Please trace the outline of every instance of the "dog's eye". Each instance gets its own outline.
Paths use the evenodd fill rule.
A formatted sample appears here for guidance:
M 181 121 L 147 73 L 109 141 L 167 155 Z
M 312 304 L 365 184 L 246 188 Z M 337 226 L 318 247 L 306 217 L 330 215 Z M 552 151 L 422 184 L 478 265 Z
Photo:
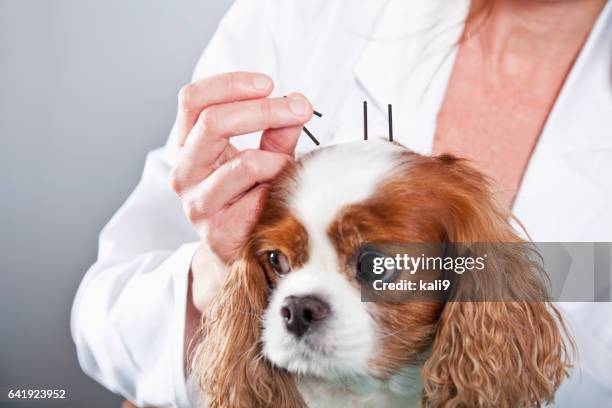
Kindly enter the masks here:
M 291 271 L 291 266 L 288 259 L 285 254 L 277 250 L 275 251 L 270 251 L 268 254 L 268 261 L 270 265 L 276 274 L 281 275 L 285 275 Z
M 387 282 L 392 281 L 398 274 L 394 259 L 387 256 L 386 254 L 373 251 L 364 251 L 360 253 L 357 265 L 357 278 L 363 282 L 367 283 L 371 283 L 375 281 L 380 280 Z

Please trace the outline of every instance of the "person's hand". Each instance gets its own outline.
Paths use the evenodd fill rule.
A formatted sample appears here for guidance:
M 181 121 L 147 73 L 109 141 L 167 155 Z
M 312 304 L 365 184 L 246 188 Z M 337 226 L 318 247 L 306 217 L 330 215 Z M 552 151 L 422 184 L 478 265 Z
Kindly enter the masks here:
M 181 199 L 186 216 L 197 231 L 205 244 L 196 256 L 192 264 L 193 282 L 193 297 L 197 307 L 203 306 L 197 299 L 203 296 L 199 283 L 201 279 L 216 281 L 213 271 L 200 270 L 206 267 L 196 260 L 210 256 L 200 253 L 210 250 L 223 261 L 230 259 L 246 239 L 246 235 L 258 214 L 265 189 L 265 183 L 277 175 L 293 157 L 293 153 L 303 125 L 311 118 L 313 112 L 310 103 L 301 94 L 291 94 L 286 98 L 268 98 L 273 88 L 272 80 L 264 74 L 239 72 L 223 74 L 194 82 L 184 87 L 179 94 L 179 106 L 175 127 L 177 146 L 179 150 L 177 163 L 171 174 L 171 185 Z M 239 151 L 229 143 L 230 137 L 263 130 L 260 149 Z M 206 282 L 208 287 L 215 282 Z

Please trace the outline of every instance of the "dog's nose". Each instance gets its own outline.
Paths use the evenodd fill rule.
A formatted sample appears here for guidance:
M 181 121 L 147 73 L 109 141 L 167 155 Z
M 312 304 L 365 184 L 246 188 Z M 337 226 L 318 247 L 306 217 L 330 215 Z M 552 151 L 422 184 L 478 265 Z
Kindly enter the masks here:
M 305 296 L 301 297 L 293 296 L 288 296 L 284 301 L 281 311 L 281 315 L 285 321 L 285 325 L 288 331 L 299 337 L 303 336 L 312 326 L 326 318 L 329 314 L 330 308 L 328 304 L 319 298 L 312 296 Z

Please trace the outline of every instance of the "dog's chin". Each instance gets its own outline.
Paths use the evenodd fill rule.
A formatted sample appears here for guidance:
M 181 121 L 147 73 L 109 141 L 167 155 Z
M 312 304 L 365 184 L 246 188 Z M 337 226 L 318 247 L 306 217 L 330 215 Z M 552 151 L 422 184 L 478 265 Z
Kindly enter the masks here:
M 349 342 L 342 341 L 341 336 L 328 336 L 317 331 L 306 334 L 299 339 L 279 327 L 278 331 L 268 328 L 264 328 L 263 335 L 263 354 L 271 363 L 292 373 L 305 376 L 313 376 L 332 381 L 345 378 L 368 376 L 368 365 L 370 346 L 367 341 L 362 342 L 354 338 Z M 333 337 L 341 341 L 333 341 Z

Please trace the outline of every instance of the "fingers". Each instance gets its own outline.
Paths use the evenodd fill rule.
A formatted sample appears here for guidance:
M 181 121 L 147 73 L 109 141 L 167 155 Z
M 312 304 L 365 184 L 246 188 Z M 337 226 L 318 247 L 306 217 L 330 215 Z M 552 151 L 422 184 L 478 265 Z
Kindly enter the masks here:
M 295 128 L 300 127 L 312 117 L 312 108 L 309 102 L 300 94 L 292 98 L 279 98 L 261 99 L 223 104 L 211 106 L 202 112 L 196 124 L 191 131 L 181 152 L 181 157 L 176 168 L 177 175 L 184 179 L 204 179 L 223 163 L 221 155 L 228 146 L 230 137 L 272 128 Z M 290 140 L 284 144 L 280 142 L 283 132 L 266 137 L 264 144 L 274 151 L 279 150 L 284 153 L 291 153 L 299 135 L 292 130 Z M 280 147 L 272 148 L 275 141 Z
M 205 132 L 217 138 L 241 135 L 271 128 L 281 128 L 302 125 L 312 117 L 312 107 L 306 98 L 301 95 L 297 95 L 292 98 L 265 98 L 247 101 L 229 103 L 211 106 L 203 111 L 188 138 L 186 145 L 193 134 L 195 138 Z
M 171 185 L 181 199 L 187 218 L 198 231 L 202 239 L 209 242 L 215 253 L 226 259 L 242 244 L 247 233 L 258 214 L 265 191 L 265 183 L 273 178 L 290 162 L 302 128 L 313 114 L 312 106 L 302 94 L 292 94 L 285 98 L 268 98 L 273 88 L 272 79 L 262 74 L 242 72 L 224 74 L 196 81 L 182 89 L 179 96 L 179 105 L 175 128 L 179 155 L 177 163 L 171 174 Z M 263 130 L 260 149 L 240 152 L 228 142 L 231 137 Z
M 268 181 L 275 177 L 291 160 L 290 156 L 283 154 L 259 150 L 247 150 L 241 152 L 188 192 L 192 198 L 187 200 L 189 202 L 191 217 L 195 219 L 210 218 L 231 204 L 243 199 L 243 195 L 257 185 Z
M 265 74 L 245 72 L 235 72 L 231 73 L 225 73 L 196 81 L 183 87 L 179 93 L 179 104 L 177 118 L 178 145 L 182 147 L 189 132 L 196 122 L 199 115 L 206 107 L 218 104 L 266 97 L 272 92 L 273 84 L 272 79 Z
M 206 241 L 217 255 L 226 260 L 232 256 L 235 250 L 243 244 L 247 232 L 251 227 L 261 208 L 266 184 L 262 184 L 277 176 L 292 159 L 289 155 L 261 150 L 247 150 L 239 153 L 234 157 L 201 182 L 192 186 L 186 186 L 179 192 L 185 213 L 189 221 L 198 231 L 202 239 Z

